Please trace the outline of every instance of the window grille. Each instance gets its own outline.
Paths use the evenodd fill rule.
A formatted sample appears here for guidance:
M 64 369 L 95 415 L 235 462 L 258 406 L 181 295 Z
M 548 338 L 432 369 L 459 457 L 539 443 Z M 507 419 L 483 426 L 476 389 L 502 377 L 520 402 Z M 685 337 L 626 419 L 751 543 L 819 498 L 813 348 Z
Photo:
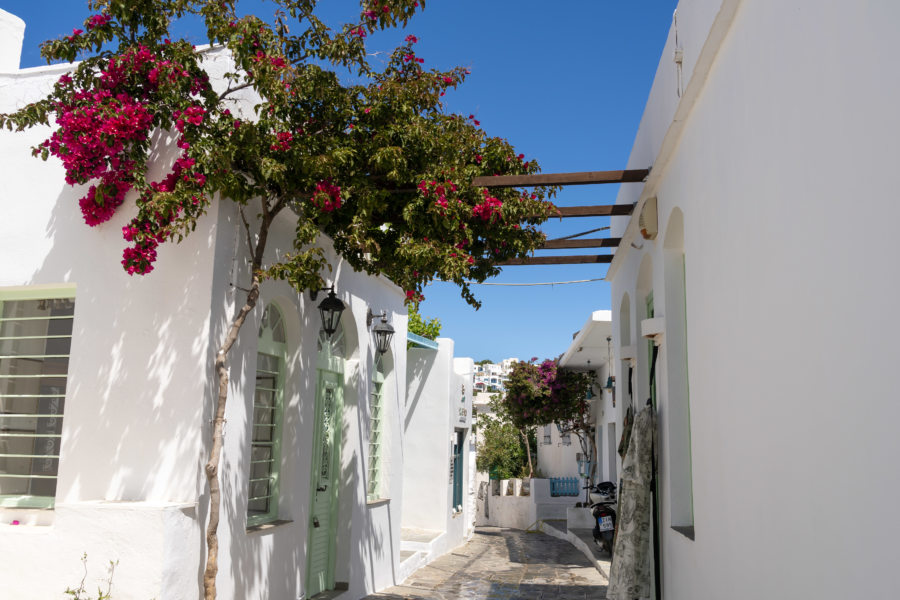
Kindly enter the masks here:
M 381 488 L 384 434 L 384 413 L 383 390 L 385 378 L 384 374 L 383 355 L 376 355 L 370 402 L 369 445 L 368 468 L 368 481 L 367 498 L 370 502 L 381 497 Z
M 74 314 L 73 287 L 61 290 L 32 290 L 0 291 L 0 506 L 53 508 L 56 491 L 62 427 Z
M 251 442 L 248 508 L 248 525 L 255 525 L 277 519 L 278 503 L 278 479 L 280 464 L 282 405 L 286 343 L 285 329 L 282 316 L 276 306 L 270 304 L 265 310 L 260 327 L 256 371 Z

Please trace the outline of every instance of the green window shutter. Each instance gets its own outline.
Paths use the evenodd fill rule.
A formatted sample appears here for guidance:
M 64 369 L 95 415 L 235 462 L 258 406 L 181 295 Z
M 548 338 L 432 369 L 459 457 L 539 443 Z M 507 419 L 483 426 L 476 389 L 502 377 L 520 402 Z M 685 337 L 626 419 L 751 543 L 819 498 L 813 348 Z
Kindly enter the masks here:
M 74 300 L 75 286 L 59 287 L 37 286 L 26 288 L 0 290 L 0 507 L 52 508 L 55 500 L 69 359 L 74 317 Z
M 253 401 L 248 496 L 248 527 L 278 519 L 278 490 L 281 455 L 281 443 L 284 377 L 286 350 L 286 336 L 282 315 L 275 304 L 269 304 L 265 310 L 260 328 L 255 377 L 255 388 Z
M 375 360 L 375 365 L 370 402 L 368 477 L 367 500 L 372 501 L 382 497 L 382 466 L 385 437 L 384 408 L 383 388 L 385 379 L 382 356 L 378 355 Z
M 457 429 L 455 443 L 453 444 L 452 451 L 451 471 L 453 495 L 451 511 L 456 511 L 462 504 L 462 478 L 463 474 L 462 455 L 464 436 L 464 431 Z

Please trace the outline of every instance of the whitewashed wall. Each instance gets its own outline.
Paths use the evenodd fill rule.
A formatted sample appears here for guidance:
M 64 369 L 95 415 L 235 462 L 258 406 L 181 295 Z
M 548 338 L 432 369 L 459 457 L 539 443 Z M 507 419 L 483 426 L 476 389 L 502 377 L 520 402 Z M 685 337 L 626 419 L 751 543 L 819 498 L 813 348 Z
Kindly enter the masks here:
M 214 394 L 212 358 L 242 294 L 229 285 L 246 286 L 246 254 L 232 204 L 213 204 L 193 235 L 180 245 L 164 244 L 153 274 L 130 278 L 121 268 L 121 229 L 135 212 L 127 203 L 111 221 L 91 229 L 84 224 L 76 201 L 86 190 L 66 187 L 60 162 L 32 159 L 29 148 L 46 138 L 49 130 L 38 128 L 22 133 L 0 132 L 0 156 L 6 177 L 0 195 L 0 287 L 76 284 L 76 305 L 55 511 L 0 508 L 0 547 L 11 549 L 0 563 L 0 580 L 11 598 L 55 597 L 81 580 L 81 554 L 88 551 L 88 588 L 105 579 L 108 560 L 119 560 L 112 588 L 115 599 L 193 598 L 199 587 L 207 495 L 202 469 L 208 450 L 208 433 Z M 387 281 L 354 272 L 329 252 L 337 292 L 348 307 L 342 319 L 352 350 L 346 377 L 336 581 L 348 583 L 350 598 L 393 584 L 399 554 L 403 418 L 406 393 L 406 314 L 401 290 Z M 231 383 L 222 466 L 223 494 L 218 586 L 221 597 L 297 598 L 304 591 L 316 346 L 319 316 L 308 296 L 300 298 L 283 283 L 269 282 L 264 284 L 260 303 L 278 302 L 286 318 L 291 356 L 287 374 L 279 517 L 289 521 L 264 531 L 246 532 L 249 427 L 260 306 L 251 316 L 230 356 Z M 386 310 L 395 329 L 385 389 L 388 445 L 385 449 L 385 501 L 367 505 L 365 491 L 367 406 L 374 355 L 373 338 L 365 323 L 366 309 Z M 47 67 L 0 75 L 0 113 L 14 110 L 44 93 L 65 67 Z M 289 248 L 293 222 L 285 216 L 270 235 L 270 248 Z
M 896 542 L 900 534 L 894 499 L 900 494 L 900 442 L 893 429 L 900 416 L 895 344 L 900 328 L 891 316 L 900 289 L 895 228 L 900 216 L 893 177 L 898 157 L 900 79 L 892 75 L 900 55 L 895 34 L 900 18 L 900 6 L 892 2 L 813 1 L 683 1 L 678 9 L 678 38 L 684 48 L 686 89 L 678 99 L 671 31 L 628 167 L 655 166 L 642 195 L 659 197 L 659 236 L 655 242 L 626 240 L 612 286 L 616 354 L 639 337 L 644 295 L 652 288 L 656 313 L 667 321 L 658 368 L 661 480 L 663 598 L 700 599 L 900 597 L 900 584 L 889 574 L 900 557 Z M 676 403 L 682 399 L 680 360 L 688 359 L 694 541 L 673 531 L 673 491 L 683 495 L 685 479 L 672 461 L 685 434 Z M 683 220 L 686 311 L 682 310 L 671 273 L 682 242 L 677 221 Z M 638 397 L 646 397 L 648 364 L 644 342 L 636 344 Z M 619 203 L 639 200 L 641 185 L 622 185 Z M 845 495 L 852 507 L 850 521 L 839 522 Z M 686 312 L 686 348 L 677 327 Z

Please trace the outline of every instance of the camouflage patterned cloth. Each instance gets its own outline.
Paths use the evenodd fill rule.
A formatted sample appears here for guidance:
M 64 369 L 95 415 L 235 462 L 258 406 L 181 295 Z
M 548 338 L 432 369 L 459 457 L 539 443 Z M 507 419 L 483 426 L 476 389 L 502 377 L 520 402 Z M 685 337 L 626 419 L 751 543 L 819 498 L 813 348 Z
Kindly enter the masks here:
M 651 484 L 653 464 L 653 452 L 656 424 L 652 407 L 648 406 L 639 412 L 634 421 L 629 445 L 622 467 L 623 484 L 619 497 L 617 521 L 617 533 L 614 544 L 607 600 L 631 600 L 651 597 L 651 562 L 652 550 L 650 542 L 651 516 Z

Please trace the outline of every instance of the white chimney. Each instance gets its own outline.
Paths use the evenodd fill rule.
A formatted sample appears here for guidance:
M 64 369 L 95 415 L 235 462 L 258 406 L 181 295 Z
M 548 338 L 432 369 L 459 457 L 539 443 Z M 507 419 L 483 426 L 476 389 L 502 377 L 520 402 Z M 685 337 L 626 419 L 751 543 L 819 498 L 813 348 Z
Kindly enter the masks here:
M 26 23 L 22 19 L 10 13 L 0 9 L 0 73 L 12 73 L 18 71 L 20 67 L 20 61 Z

